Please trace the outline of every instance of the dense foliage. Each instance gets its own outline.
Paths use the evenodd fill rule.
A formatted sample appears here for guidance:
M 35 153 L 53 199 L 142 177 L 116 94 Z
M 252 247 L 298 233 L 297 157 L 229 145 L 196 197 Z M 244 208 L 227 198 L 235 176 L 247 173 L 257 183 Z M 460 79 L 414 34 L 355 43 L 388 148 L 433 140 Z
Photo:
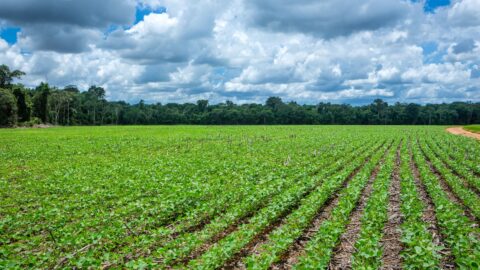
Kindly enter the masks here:
M 480 217 L 480 144 L 475 140 L 446 133 L 443 127 L 397 126 L 166 126 L 157 127 L 130 126 L 126 127 L 57 127 L 46 129 L 0 129 L 0 269 L 7 269 L 146 269 L 271 269 L 318 269 L 335 268 L 334 255 L 341 251 L 341 243 L 345 239 L 355 247 L 348 256 L 352 269 L 393 269 L 384 258 L 387 225 L 399 232 L 398 243 L 401 247 L 397 256 L 403 269 L 478 269 L 480 258 L 480 233 L 478 221 Z M 399 223 L 388 223 L 393 216 L 387 211 L 392 203 L 397 203 L 401 218 Z M 391 199 L 390 188 L 396 180 L 400 186 L 398 202 Z M 358 226 L 356 237 L 344 238 L 347 226 Z M 361 213 L 357 223 L 351 221 L 354 212 Z M 426 218 L 425 212 L 428 207 L 433 218 Z
M 7 103 L 9 108 L 1 107 L 1 114 L 0 125 L 9 126 L 17 124 L 28 125 L 39 123 L 49 123 L 57 125 L 107 125 L 194 124 L 233 124 L 354 124 L 420 124 L 424 125 L 447 124 L 470 124 L 480 122 L 480 103 L 455 102 L 448 104 L 432 104 L 420 105 L 412 103 L 401 103 L 389 104 L 380 99 L 374 100 L 371 104 L 362 106 L 354 106 L 346 104 L 334 104 L 321 102 L 315 105 L 301 105 L 294 102 L 285 102 L 277 97 L 269 97 L 264 104 L 247 104 L 237 105 L 230 101 L 212 105 L 206 100 L 200 100 L 195 103 L 146 104 L 143 100 L 136 104 L 130 104 L 123 101 L 106 101 L 105 96 L 105 91 L 102 87 L 92 86 L 86 91 L 81 91 L 75 86 L 68 86 L 61 89 L 42 83 L 34 89 L 29 89 L 19 84 L 12 84 L 12 79 L 20 76 L 24 73 L 18 70 L 12 71 L 4 64 L 0 68 L 0 87 L 9 90 L 15 97 L 14 102 L 8 93 L 0 90 L 0 102 Z M 14 107 L 18 110 L 8 109 Z

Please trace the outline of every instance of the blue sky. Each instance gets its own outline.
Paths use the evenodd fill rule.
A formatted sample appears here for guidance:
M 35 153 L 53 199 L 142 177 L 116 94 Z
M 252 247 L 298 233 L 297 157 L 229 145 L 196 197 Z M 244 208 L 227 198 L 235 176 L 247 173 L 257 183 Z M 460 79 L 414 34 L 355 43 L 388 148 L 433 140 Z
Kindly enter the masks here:
M 11 45 L 15 44 L 17 41 L 17 33 L 20 32 L 21 28 L 17 27 L 8 26 L 3 28 L 0 31 L 0 37 L 6 41 Z
M 424 5 L 424 10 L 427 12 L 432 12 L 437 8 L 439 7 L 446 6 L 450 5 L 450 0 L 427 0 Z
M 45 80 L 60 87 L 74 83 L 84 90 L 92 83 L 106 88 L 108 98 L 135 102 L 142 99 L 148 102 L 193 102 L 198 99 L 210 99 L 213 104 L 228 99 L 237 102 L 263 102 L 268 96 L 279 96 L 286 100 L 295 100 L 300 103 L 333 102 L 364 103 L 377 98 L 393 101 L 440 102 L 458 100 L 480 101 L 480 18 L 480 0 L 442 0 L 430 1 L 378 0 L 322 1 L 308 0 L 297 2 L 282 0 L 194 1 L 178 0 L 85 0 L 81 2 L 48 0 L 1 0 L 0 5 L 0 62 L 25 71 L 28 75 L 20 82 L 32 87 Z

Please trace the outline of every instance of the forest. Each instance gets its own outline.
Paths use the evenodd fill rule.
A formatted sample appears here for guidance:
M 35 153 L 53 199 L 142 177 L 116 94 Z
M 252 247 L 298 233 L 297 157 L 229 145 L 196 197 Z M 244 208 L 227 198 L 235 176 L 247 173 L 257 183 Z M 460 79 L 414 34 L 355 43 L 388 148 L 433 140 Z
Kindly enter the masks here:
M 161 125 L 184 124 L 219 125 L 294 125 L 331 124 L 350 125 L 354 124 L 369 125 L 464 125 L 480 122 L 480 103 L 464 102 L 457 102 L 437 104 L 396 103 L 390 104 L 380 99 L 375 99 L 371 104 L 359 106 L 347 104 L 336 104 L 320 101 L 315 105 L 304 105 L 291 101 L 286 102 L 279 97 L 270 97 L 262 104 L 236 104 L 231 101 L 210 105 L 208 100 L 199 100 L 195 103 L 185 103 L 149 104 L 142 100 L 135 104 L 122 101 L 107 101 L 105 88 L 94 85 L 83 91 L 74 85 L 58 88 L 42 82 L 36 88 L 30 88 L 18 83 L 13 83 L 14 79 L 23 77 L 25 73 L 19 70 L 11 70 L 7 65 L 0 65 L 0 127 L 31 126 L 38 124 L 46 124 L 70 126 L 77 125 Z

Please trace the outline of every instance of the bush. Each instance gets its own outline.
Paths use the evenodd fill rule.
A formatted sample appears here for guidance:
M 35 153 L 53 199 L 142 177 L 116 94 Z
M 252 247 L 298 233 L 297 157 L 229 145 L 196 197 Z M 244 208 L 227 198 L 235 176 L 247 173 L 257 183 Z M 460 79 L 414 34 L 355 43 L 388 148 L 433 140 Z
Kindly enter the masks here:
M 33 127 L 33 126 L 42 124 L 42 122 L 40 118 L 36 117 L 32 117 L 29 121 L 24 121 L 26 122 L 19 123 L 19 126 L 24 127 Z

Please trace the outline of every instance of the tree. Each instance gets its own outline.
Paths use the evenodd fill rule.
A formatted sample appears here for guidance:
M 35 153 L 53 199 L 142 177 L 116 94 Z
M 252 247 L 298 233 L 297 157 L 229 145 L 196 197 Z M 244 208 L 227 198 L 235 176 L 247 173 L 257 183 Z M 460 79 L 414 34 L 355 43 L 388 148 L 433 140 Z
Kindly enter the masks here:
M 407 124 L 413 124 L 413 125 L 417 124 L 417 122 L 420 110 L 420 105 L 412 103 L 411 103 L 407 105 L 405 110 L 407 121 L 406 125 Z
M 198 111 L 202 113 L 206 112 L 208 105 L 208 100 L 198 100 L 197 103 Z
M 0 64 L 0 88 L 6 88 L 10 87 L 11 83 L 12 82 L 14 78 L 19 78 L 25 74 L 24 72 L 19 70 L 15 70 L 11 71 L 9 67 L 6 65 L 2 64 L 1 66 Z
M 40 118 L 43 123 L 47 123 L 48 119 L 48 104 L 50 92 L 50 88 L 48 84 L 43 82 L 35 89 L 35 93 L 33 99 L 33 115 L 39 118 Z
M 372 104 L 372 111 L 377 115 L 378 119 L 377 123 L 382 123 L 386 124 L 386 120 L 387 120 L 385 116 L 385 111 L 386 111 L 388 107 L 388 103 L 385 102 L 381 99 L 375 99 Z
M 281 98 L 277 97 L 269 97 L 266 101 L 265 105 L 273 110 L 279 109 L 278 108 L 278 107 L 284 104 Z
M 16 102 L 15 97 L 11 92 L 10 90 L 0 88 L 0 126 L 4 126 L 9 127 L 14 126 L 17 122 L 17 106 Z
M 89 107 L 88 111 L 90 114 L 91 110 L 93 114 L 93 120 L 92 124 L 95 125 L 97 124 L 97 118 L 98 114 L 102 115 L 100 124 L 103 124 L 103 107 L 105 99 L 105 95 L 106 93 L 104 89 L 104 88 L 93 85 L 88 89 L 87 94 L 87 100 L 88 98 L 87 104 Z
M 18 121 L 21 122 L 25 122 L 30 120 L 30 117 L 32 109 L 32 103 L 30 95 L 27 92 L 22 85 L 16 85 L 14 86 L 13 87 L 13 93 L 16 99 L 18 111 Z
M 71 96 L 71 92 L 67 91 L 62 91 L 57 89 L 53 89 L 48 97 L 49 101 L 48 101 L 50 120 L 51 118 L 56 126 L 60 123 L 64 124 L 68 121 L 69 113 L 69 109 L 70 111 L 69 105 L 72 99 Z

